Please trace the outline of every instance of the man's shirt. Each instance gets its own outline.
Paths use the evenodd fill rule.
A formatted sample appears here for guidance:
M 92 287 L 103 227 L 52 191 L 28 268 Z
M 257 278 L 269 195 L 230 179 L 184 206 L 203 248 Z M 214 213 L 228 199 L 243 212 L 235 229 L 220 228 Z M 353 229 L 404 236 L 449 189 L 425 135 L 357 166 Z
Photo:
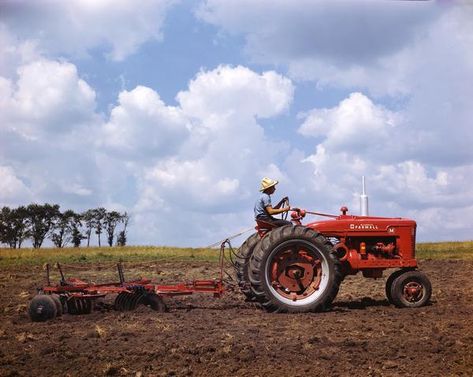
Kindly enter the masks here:
M 269 216 L 269 215 L 266 210 L 266 206 L 271 206 L 271 198 L 268 194 L 263 192 L 256 202 L 255 205 L 254 209 L 255 219 L 260 215 Z

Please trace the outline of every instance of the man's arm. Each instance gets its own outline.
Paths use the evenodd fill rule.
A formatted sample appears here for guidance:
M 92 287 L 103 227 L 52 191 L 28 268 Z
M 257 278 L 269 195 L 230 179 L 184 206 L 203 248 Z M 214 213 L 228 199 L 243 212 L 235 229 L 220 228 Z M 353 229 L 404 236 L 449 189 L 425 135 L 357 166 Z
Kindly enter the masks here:
M 287 212 L 292 208 L 289 206 L 282 208 L 274 208 L 271 206 L 266 206 L 265 208 L 268 214 L 270 215 L 274 215 L 282 213 Z
M 284 202 L 288 200 L 288 197 L 287 196 L 283 198 L 274 206 L 274 209 L 279 209 L 282 205 Z

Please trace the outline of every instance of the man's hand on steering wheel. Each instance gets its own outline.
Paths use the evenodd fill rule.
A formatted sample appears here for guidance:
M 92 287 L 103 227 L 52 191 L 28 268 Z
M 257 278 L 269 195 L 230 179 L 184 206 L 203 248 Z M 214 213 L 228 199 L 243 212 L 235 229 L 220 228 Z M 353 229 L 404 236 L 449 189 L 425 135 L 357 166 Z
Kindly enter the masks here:
M 288 214 L 291 208 L 289 203 L 289 199 L 286 195 L 281 201 L 281 204 L 285 210 L 281 215 L 281 219 L 286 220 L 287 220 L 288 216 Z

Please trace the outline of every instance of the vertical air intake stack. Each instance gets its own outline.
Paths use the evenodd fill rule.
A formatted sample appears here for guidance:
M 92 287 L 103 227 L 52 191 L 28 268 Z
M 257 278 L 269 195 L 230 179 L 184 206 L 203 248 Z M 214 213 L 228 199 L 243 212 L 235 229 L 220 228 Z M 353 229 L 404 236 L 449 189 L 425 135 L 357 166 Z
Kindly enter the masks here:
M 365 184 L 365 176 L 362 176 L 362 193 L 360 196 L 360 208 L 361 216 L 368 216 L 368 196 L 366 195 Z

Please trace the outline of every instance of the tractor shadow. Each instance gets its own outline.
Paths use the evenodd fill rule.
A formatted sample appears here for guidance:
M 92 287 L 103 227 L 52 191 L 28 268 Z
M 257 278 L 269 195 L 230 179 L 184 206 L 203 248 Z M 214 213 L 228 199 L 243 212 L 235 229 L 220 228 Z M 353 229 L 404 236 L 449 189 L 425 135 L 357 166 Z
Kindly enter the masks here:
M 223 302 L 218 300 L 214 301 L 197 303 L 183 302 L 179 300 L 172 303 L 169 307 L 170 311 L 182 311 L 187 312 L 195 310 L 212 310 L 216 311 L 237 310 L 263 310 L 257 303 L 252 301 L 234 302 Z M 364 297 L 357 300 L 335 301 L 327 311 L 330 312 L 345 312 L 353 310 L 363 310 L 371 308 L 382 307 L 388 308 L 392 306 L 387 299 L 374 300 L 374 299 L 368 297 Z
M 342 301 L 337 301 L 332 304 L 331 311 L 338 311 L 342 312 L 349 310 L 363 310 L 368 308 L 381 307 L 390 307 L 391 305 L 387 299 L 377 300 L 368 297 L 364 297 L 358 300 Z
M 397 308 L 392 304 L 386 299 L 375 300 L 368 297 L 364 297 L 358 300 L 342 301 L 337 301 L 332 304 L 330 311 L 337 312 L 345 312 L 351 310 L 362 310 L 379 307 L 390 308 Z M 436 304 L 436 300 L 430 300 L 429 302 L 424 304 L 422 307 L 428 307 Z M 396 309 L 404 309 L 402 308 L 398 308 Z

